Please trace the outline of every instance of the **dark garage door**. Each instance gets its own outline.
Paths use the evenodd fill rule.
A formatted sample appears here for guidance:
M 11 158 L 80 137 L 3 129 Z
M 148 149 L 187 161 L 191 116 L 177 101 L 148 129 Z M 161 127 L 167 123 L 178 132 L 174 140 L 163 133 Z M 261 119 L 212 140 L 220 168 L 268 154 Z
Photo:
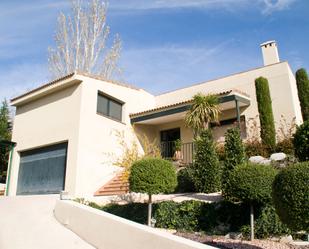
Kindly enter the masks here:
M 64 189 L 65 175 L 66 165 L 67 143 L 64 143 L 55 145 L 33 150 L 20 153 L 20 163 L 18 179 L 17 193 L 18 195 L 37 194 L 49 194 L 58 193 Z

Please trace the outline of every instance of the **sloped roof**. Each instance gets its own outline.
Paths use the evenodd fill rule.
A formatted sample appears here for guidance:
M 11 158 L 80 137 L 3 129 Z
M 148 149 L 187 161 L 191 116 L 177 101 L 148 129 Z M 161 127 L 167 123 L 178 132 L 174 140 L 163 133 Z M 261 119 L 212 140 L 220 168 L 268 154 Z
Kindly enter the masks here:
M 168 105 L 162 106 L 155 108 L 146 110 L 141 112 L 129 114 L 131 115 L 128 116 L 133 117 L 148 113 L 158 111 L 160 110 L 169 108 L 184 105 L 190 103 L 194 100 L 193 99 L 189 99 L 189 100 L 178 102 Z M 221 92 L 214 94 L 214 95 L 218 96 L 227 95 L 233 92 L 238 92 L 234 90 L 229 90 L 227 91 Z
M 59 82 L 70 78 L 74 76 L 75 75 L 79 75 L 95 79 L 104 81 L 117 85 L 129 88 L 136 90 L 140 90 L 140 88 L 135 87 L 135 86 L 117 81 L 112 80 L 108 80 L 103 77 L 80 72 L 74 72 L 61 77 L 44 84 L 25 93 L 16 97 L 12 98 L 11 101 L 12 102 L 29 95 L 38 91 L 42 89 L 46 88 Z

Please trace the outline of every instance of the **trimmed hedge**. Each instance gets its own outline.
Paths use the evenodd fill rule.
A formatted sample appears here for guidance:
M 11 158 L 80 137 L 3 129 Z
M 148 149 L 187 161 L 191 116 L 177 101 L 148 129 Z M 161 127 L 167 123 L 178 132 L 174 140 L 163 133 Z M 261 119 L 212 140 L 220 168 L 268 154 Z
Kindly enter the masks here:
M 303 120 L 305 121 L 309 120 L 309 81 L 307 73 L 305 69 L 302 68 L 296 71 L 296 80 L 298 92 L 298 95 L 301 107 L 302 117 L 303 115 Z
M 173 192 L 177 185 L 176 171 L 174 167 L 170 161 L 165 160 L 158 158 L 147 158 L 136 161 L 132 166 L 129 178 L 130 191 L 150 194 L 148 195 L 163 193 L 168 193 Z
M 260 77 L 255 80 L 256 96 L 258 107 L 261 129 L 260 131 L 261 137 L 263 144 L 270 148 L 273 151 L 276 145 L 276 134 L 273 114 L 272 105 L 268 81 L 266 78 Z
M 281 220 L 290 228 L 295 231 L 302 230 L 309 232 L 309 162 L 304 162 L 289 166 L 281 171 L 276 177 L 273 184 L 273 193 L 272 191 L 273 200 L 276 210 Z
M 187 166 L 187 167 L 182 169 L 177 172 L 177 182 L 178 184 L 175 191 L 177 193 L 187 193 L 194 192 L 196 191 L 192 177 L 192 166 Z
M 225 184 L 228 180 L 230 172 L 239 164 L 243 164 L 246 160 L 245 148 L 242 141 L 239 128 L 230 128 L 232 129 L 228 129 L 225 135 L 225 143 L 224 147 L 225 155 L 224 167 L 222 177 L 222 186 L 223 194 L 225 191 Z
M 248 225 L 249 207 L 245 204 L 236 204 L 225 201 L 214 203 L 206 203 L 192 200 L 179 203 L 168 201 L 153 204 L 154 217 L 156 221 L 156 228 L 174 229 L 180 231 L 203 231 L 209 234 L 224 235 L 229 232 L 236 232 L 243 231 Z M 272 206 L 264 206 L 266 207 L 257 206 L 256 211 L 257 218 L 255 223 L 256 227 L 256 234 L 258 238 L 264 238 L 276 235 L 288 234 L 289 230 L 280 221 Z M 130 203 L 132 204 L 120 205 L 112 204 L 99 208 L 99 209 L 130 220 L 143 224 L 145 224 L 147 219 L 147 204 L 141 203 Z
M 192 169 L 192 175 L 195 187 L 197 191 L 206 193 L 210 193 L 220 191 L 221 179 L 220 175 L 221 171 L 220 168 L 220 164 L 216 153 L 214 141 L 213 142 L 211 131 L 208 129 L 200 132 L 200 135 L 195 139 L 194 144 L 196 149 L 195 154 L 195 162 Z
M 229 180 L 226 189 L 225 197 L 230 200 L 236 201 L 240 201 L 251 204 L 255 205 L 258 203 L 267 203 L 271 201 L 272 184 L 277 172 L 272 166 L 248 163 L 247 164 L 239 165 L 230 173 Z
M 309 160 L 309 120 L 308 120 L 298 127 L 297 128 L 295 135 L 294 133 L 294 137 L 293 144 L 294 144 L 295 156 L 301 161 L 305 161 Z

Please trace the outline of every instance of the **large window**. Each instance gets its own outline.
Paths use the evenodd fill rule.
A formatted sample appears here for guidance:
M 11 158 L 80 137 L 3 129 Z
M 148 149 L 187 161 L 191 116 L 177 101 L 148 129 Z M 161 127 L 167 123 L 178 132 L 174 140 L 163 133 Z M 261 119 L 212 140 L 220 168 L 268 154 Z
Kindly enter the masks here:
M 101 93 L 98 93 L 97 107 L 97 111 L 98 113 L 116 120 L 121 121 L 122 121 L 122 107 L 123 103 L 112 98 Z

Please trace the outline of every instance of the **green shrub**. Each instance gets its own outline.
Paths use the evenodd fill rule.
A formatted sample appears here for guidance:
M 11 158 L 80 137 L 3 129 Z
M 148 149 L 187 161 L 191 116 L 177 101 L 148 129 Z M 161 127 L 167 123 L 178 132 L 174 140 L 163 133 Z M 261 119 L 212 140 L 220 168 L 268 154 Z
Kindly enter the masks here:
M 285 234 L 289 234 L 290 232 L 286 225 L 283 224 L 280 220 L 278 215 L 277 215 L 274 207 L 270 205 L 266 205 L 261 211 L 261 213 L 258 217 L 255 222 L 255 233 L 257 237 L 258 238 L 262 239 L 263 238 L 267 238 L 273 236 L 279 236 Z
M 146 158 L 135 162 L 132 166 L 130 176 L 129 175 L 130 190 L 134 192 L 145 193 L 150 194 L 148 195 L 163 193 L 168 193 L 173 192 L 177 184 L 176 172 L 174 167 L 171 162 L 162 159 L 156 158 Z
M 276 174 L 276 171 L 273 167 L 266 165 L 248 163 L 241 165 L 237 166 L 230 174 L 229 181 L 227 185 L 226 192 L 226 197 L 231 200 L 254 204 L 259 203 L 265 203 L 270 202 L 271 198 L 272 187 L 272 183 Z
M 166 201 L 168 202 L 163 202 L 157 205 L 155 212 L 154 218 L 156 219 L 156 226 L 162 228 L 174 229 L 178 230 L 189 231 L 199 231 L 199 223 L 198 219 L 200 215 L 200 210 L 203 203 L 198 201 L 185 201 L 180 203 L 176 203 L 172 201 Z
M 225 201 L 214 203 L 206 203 L 192 200 L 179 203 L 171 201 L 164 201 L 160 203 L 155 203 L 153 208 L 154 210 L 154 217 L 156 221 L 156 228 L 174 229 L 180 231 L 203 231 L 209 234 L 223 235 L 229 232 L 237 232 L 242 231 L 244 235 L 249 234 L 250 229 L 247 218 L 249 214 L 248 210 L 248 205 L 239 203 L 237 204 Z M 256 234 L 258 238 L 264 238 L 275 235 L 282 235 L 288 233 L 289 230 L 282 224 L 271 206 L 261 207 L 257 206 Z M 130 203 L 132 204 L 120 205 L 112 204 L 99 208 L 100 209 L 107 212 L 145 225 L 147 218 L 147 205 L 140 203 Z M 243 230 L 247 228 L 247 232 Z
M 111 204 L 107 205 L 100 208 L 101 210 L 118 216 L 141 224 L 146 224 L 147 222 L 147 204 L 145 203 L 130 203 L 125 205 Z
M 225 191 L 225 184 L 228 180 L 229 176 L 229 173 L 233 170 L 236 165 L 243 164 L 246 160 L 245 149 L 243 144 L 242 141 L 239 128 L 231 128 L 226 132 L 225 137 L 225 154 L 226 158 L 224 162 L 224 167 L 222 177 L 222 186 L 223 194 Z
M 201 192 L 208 193 L 216 192 L 220 190 L 220 184 L 221 180 L 220 173 L 220 165 L 215 149 L 215 144 L 214 144 L 210 130 L 207 129 L 202 131 L 198 137 L 194 140 L 196 150 L 195 153 L 195 161 L 193 166 L 192 175 L 194 182 L 195 187 L 197 191 Z
M 195 192 L 195 188 L 194 183 L 192 177 L 192 166 L 187 166 L 186 168 L 182 169 L 177 172 L 177 180 L 178 184 L 175 191 L 177 193 L 184 193 Z
M 129 177 L 130 191 L 142 193 L 147 193 L 149 197 L 148 204 L 148 220 L 147 224 L 150 226 L 151 225 L 152 205 L 152 195 L 162 193 L 169 193 L 174 191 L 177 185 L 177 180 L 176 171 L 174 167 L 170 161 L 164 160 L 160 158 L 144 158 L 133 163 L 130 173 Z
M 273 184 L 273 193 L 272 191 L 273 200 L 276 210 L 281 220 L 291 229 L 295 231 L 302 230 L 309 231 L 309 162 L 303 162 L 288 167 L 282 170 L 276 177 Z
M 258 107 L 260 122 L 260 133 L 263 144 L 272 150 L 274 150 L 276 143 L 276 133 L 275 129 L 273 113 L 272 108 L 272 103 L 270 94 L 268 81 L 266 78 L 260 77 L 255 80 L 256 96 Z
M 293 143 L 294 143 L 295 155 L 300 161 L 305 161 L 309 160 L 309 120 L 308 120 L 298 127 L 297 126 L 296 134 L 295 132 Z
M 262 203 L 267 203 L 271 201 L 272 184 L 276 174 L 276 170 L 272 166 L 256 164 L 249 163 L 245 164 L 236 166 L 234 170 L 229 174 L 229 180 L 226 185 L 225 192 L 225 198 L 234 201 L 241 201 L 250 205 L 250 214 L 253 218 L 254 214 L 254 206 L 258 205 Z M 252 233 L 251 240 L 255 239 L 254 238 L 254 229 L 252 229 Z M 254 227 L 254 222 L 251 222 L 251 226 Z
M 301 68 L 302 69 L 297 70 L 296 75 L 296 80 L 298 92 L 299 102 L 300 100 L 301 109 L 304 122 L 305 121 L 309 120 L 309 81 L 307 73 L 305 69 Z

